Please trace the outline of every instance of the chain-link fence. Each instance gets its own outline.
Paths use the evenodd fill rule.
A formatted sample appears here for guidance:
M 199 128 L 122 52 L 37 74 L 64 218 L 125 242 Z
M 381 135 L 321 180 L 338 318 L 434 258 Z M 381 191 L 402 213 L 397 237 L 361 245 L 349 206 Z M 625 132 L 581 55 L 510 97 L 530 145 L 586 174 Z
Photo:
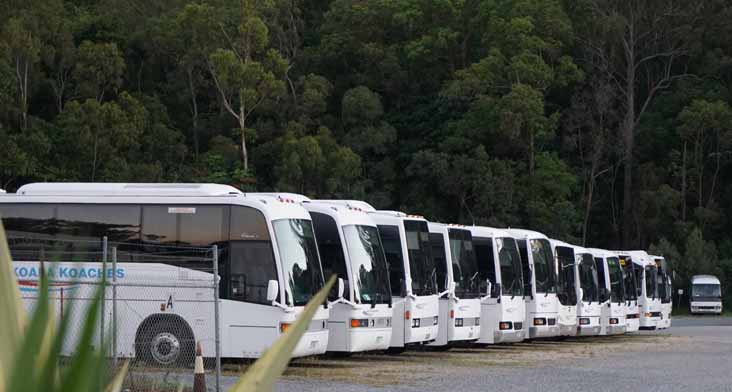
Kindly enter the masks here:
M 101 309 L 95 327 L 94 346 L 100 345 L 108 354 L 111 369 L 117 370 L 125 361 L 129 362 L 129 370 L 124 387 L 130 391 L 155 391 L 178 390 L 179 385 L 192 385 L 197 344 L 201 346 L 209 390 L 219 390 L 220 366 L 218 278 L 218 250 L 216 246 L 203 248 L 162 244 L 108 242 L 107 238 L 85 241 L 54 238 L 10 237 L 9 242 L 22 297 L 27 308 L 31 310 L 38 295 L 40 274 L 44 273 L 49 277 L 51 301 L 58 323 L 66 316 L 69 327 L 61 352 L 64 357 L 72 356 L 83 333 L 87 312 L 97 295 L 102 296 Z

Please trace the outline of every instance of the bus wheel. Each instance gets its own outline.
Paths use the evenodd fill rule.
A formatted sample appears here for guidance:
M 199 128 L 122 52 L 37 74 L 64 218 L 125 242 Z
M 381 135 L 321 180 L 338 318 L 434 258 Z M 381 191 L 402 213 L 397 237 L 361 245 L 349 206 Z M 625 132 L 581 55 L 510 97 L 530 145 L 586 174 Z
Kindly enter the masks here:
M 141 349 L 142 358 L 161 367 L 186 366 L 192 363 L 195 353 L 195 341 L 190 330 L 184 322 L 171 320 L 162 320 L 152 324 L 150 329 L 143 334 L 142 344 L 137 344 Z

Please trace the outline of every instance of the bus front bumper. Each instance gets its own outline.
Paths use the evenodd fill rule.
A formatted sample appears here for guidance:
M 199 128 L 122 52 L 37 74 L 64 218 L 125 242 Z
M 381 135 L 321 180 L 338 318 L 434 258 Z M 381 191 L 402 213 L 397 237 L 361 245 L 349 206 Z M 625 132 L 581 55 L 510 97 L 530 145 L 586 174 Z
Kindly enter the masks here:
M 328 344 L 328 329 L 323 330 L 306 332 L 300 340 L 294 350 L 292 357 L 302 357 L 322 354 L 326 352 Z
M 351 329 L 348 334 L 349 344 L 349 352 L 359 352 L 375 350 L 385 350 L 389 348 L 392 332 L 391 328 L 364 328 L 362 329 Z
M 608 325 L 606 328 L 606 334 L 609 335 L 613 335 L 622 334 L 626 333 L 627 329 L 627 327 L 624 322 L 622 325 Z
M 529 329 L 529 337 L 533 339 L 536 338 L 541 338 L 554 337 L 560 335 L 561 331 L 559 325 L 554 325 L 552 326 L 531 326 Z
M 524 340 L 525 336 L 525 330 L 504 330 L 494 331 L 494 343 L 509 343 L 520 342 Z

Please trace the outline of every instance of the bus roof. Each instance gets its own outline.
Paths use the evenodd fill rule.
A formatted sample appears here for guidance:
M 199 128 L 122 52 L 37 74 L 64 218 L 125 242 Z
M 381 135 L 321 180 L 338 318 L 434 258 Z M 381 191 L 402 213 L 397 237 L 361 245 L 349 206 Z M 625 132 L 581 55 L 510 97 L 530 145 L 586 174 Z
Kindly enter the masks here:
M 655 262 L 647 252 L 643 250 L 630 250 L 628 251 L 622 251 L 626 254 L 630 255 L 633 262 L 639 265 L 646 266 L 656 266 Z
M 101 205 L 116 204 L 156 204 L 182 206 L 187 205 L 238 205 L 256 208 L 264 213 L 267 220 L 290 219 L 311 219 L 308 213 L 299 203 L 289 202 L 267 195 L 245 194 L 228 185 L 210 184 L 133 184 L 111 183 L 106 184 L 82 183 L 47 183 L 25 185 L 16 193 L 4 194 L 0 196 L 0 203 L 65 204 L 97 204 Z
M 498 238 L 503 237 L 507 237 L 514 238 L 508 231 L 491 227 L 479 226 L 468 226 L 467 229 L 470 230 L 473 236 L 482 237 Z
M 719 285 L 720 283 L 719 279 L 715 276 L 711 275 L 696 275 L 692 277 L 692 284 L 714 284 Z
M 325 214 L 332 217 L 336 221 L 337 225 L 342 226 L 355 225 L 377 227 L 376 223 L 372 218 L 369 213 L 359 208 L 355 208 L 348 205 L 343 205 L 326 201 L 314 200 L 316 201 L 305 202 L 301 204 L 307 211 Z
M 608 258 L 609 257 L 617 257 L 617 255 L 613 252 L 608 251 L 608 250 L 597 248 L 588 248 L 589 251 L 596 257 Z
M 537 239 L 550 239 L 546 235 L 540 232 L 530 230 L 522 229 L 509 228 L 505 230 L 508 232 L 508 233 L 516 238 Z
M 373 206 L 368 203 L 364 201 L 356 200 L 338 200 L 320 199 L 316 201 L 323 202 L 327 202 L 335 204 L 342 205 L 350 206 L 353 208 L 359 208 L 367 212 L 375 212 L 377 211 Z
M 31 183 L 20 187 L 16 194 L 27 196 L 208 196 L 241 195 L 241 191 L 229 185 L 188 183 Z

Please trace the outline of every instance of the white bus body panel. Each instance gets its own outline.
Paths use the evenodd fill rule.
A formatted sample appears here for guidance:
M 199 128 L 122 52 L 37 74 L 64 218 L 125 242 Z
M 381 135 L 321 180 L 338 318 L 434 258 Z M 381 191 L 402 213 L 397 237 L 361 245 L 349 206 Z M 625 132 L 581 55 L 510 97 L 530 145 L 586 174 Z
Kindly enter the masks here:
M 633 262 L 643 270 L 643 280 L 637 284 L 641 285 L 642 293 L 638 298 L 639 314 L 639 329 L 656 329 L 661 318 L 661 299 L 657 297 L 655 298 L 647 292 L 647 288 L 646 279 L 647 279 L 645 267 L 649 265 L 655 267 L 656 265 L 646 251 L 630 251 L 626 252 L 631 256 Z

